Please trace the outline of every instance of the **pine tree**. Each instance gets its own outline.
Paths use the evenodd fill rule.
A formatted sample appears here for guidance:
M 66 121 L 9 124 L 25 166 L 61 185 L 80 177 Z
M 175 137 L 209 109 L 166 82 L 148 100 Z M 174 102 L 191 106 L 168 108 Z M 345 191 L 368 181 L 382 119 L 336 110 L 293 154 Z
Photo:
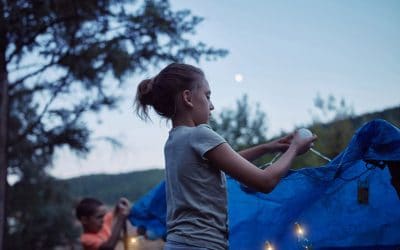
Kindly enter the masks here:
M 46 171 L 51 164 L 56 149 L 65 145 L 80 155 L 89 153 L 90 129 L 84 121 L 85 114 L 116 106 L 117 99 L 110 90 L 110 83 L 104 80 L 109 75 L 122 83 L 130 75 L 144 72 L 150 67 L 173 61 L 215 59 L 225 55 L 227 51 L 210 47 L 201 42 L 193 43 L 186 37 L 195 32 L 196 27 L 203 19 L 192 15 L 189 10 L 173 11 L 167 0 L 147 0 L 142 3 L 120 0 L 17 0 L 9 1 L 0 1 L 0 170 L 0 244 L 6 249 L 16 249 L 50 249 L 64 238 L 73 237 L 65 233 L 68 229 L 50 222 L 57 222 L 70 213 L 69 209 L 60 210 L 60 196 L 67 200 L 64 188 L 54 188 L 53 181 Z M 16 176 L 17 182 L 11 186 L 7 184 L 6 178 L 7 174 Z M 5 245 L 3 235 L 9 240 Z M 5 213 L 5 203 L 7 203 L 7 213 Z M 18 238 L 18 246 L 13 241 Z

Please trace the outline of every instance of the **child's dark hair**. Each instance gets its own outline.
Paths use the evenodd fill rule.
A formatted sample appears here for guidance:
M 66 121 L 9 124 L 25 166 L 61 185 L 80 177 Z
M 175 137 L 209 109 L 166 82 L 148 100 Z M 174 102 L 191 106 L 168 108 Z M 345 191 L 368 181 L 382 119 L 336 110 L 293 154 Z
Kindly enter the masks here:
M 79 220 L 83 217 L 87 217 L 91 216 L 96 213 L 97 208 L 103 205 L 104 204 L 100 201 L 94 198 L 83 198 L 78 204 L 76 208 L 76 216 Z
M 153 107 L 156 112 L 161 116 L 170 119 L 174 117 L 176 113 L 176 98 L 177 94 L 184 90 L 191 90 L 197 87 L 200 79 L 204 77 L 204 74 L 202 70 L 191 65 L 186 64 L 172 63 L 166 67 L 157 75 L 153 78 L 144 80 L 138 85 L 135 101 L 136 111 L 139 117 L 145 120 L 149 117 L 149 106 Z

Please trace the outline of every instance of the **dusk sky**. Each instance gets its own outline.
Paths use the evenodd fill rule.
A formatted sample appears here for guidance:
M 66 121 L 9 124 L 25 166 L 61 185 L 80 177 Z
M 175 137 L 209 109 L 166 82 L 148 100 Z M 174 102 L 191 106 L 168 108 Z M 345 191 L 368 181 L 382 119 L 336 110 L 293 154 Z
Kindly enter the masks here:
M 318 94 L 324 98 L 330 95 L 341 98 L 354 108 L 355 114 L 377 111 L 400 105 L 400 1 L 333 0 L 327 1 L 197 0 L 175 0 L 171 2 L 173 10 L 190 9 L 194 15 L 204 17 L 204 21 L 198 26 L 196 34 L 191 37 L 195 41 L 202 41 L 217 48 L 224 48 L 230 50 L 228 56 L 212 62 L 202 61 L 196 65 L 203 69 L 209 82 L 212 92 L 211 98 L 215 107 L 214 113 L 219 113 L 225 108 L 235 107 L 236 100 L 246 93 L 253 108 L 259 102 L 261 109 L 267 114 L 268 138 L 282 131 L 291 132 L 295 127 L 310 124 L 312 120 L 313 100 Z M 84 159 L 71 154 L 68 149 L 59 150 L 51 172 L 55 177 L 64 178 L 95 173 L 116 173 L 155 168 L 164 168 L 163 147 L 171 125 L 153 115 L 153 122 L 144 123 L 135 116 L 132 106 L 135 90 L 140 80 L 152 76 L 158 72 L 154 71 L 147 74 L 127 79 L 123 88 L 117 90 L 124 99 L 117 110 L 109 111 L 88 117 L 88 123 L 93 129 L 93 138 L 112 136 L 124 145 L 120 148 L 114 148 L 108 143 L 98 140 L 92 141 L 92 152 Z

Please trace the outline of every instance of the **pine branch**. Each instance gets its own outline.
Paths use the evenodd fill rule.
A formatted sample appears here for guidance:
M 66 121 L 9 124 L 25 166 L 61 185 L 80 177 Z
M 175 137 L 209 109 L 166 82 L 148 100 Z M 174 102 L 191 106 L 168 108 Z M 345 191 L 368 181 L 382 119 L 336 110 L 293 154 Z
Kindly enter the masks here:
M 51 97 L 44 107 L 42 111 L 38 116 L 35 121 L 32 122 L 17 138 L 14 142 L 10 142 L 11 147 L 16 145 L 22 141 L 28 134 L 32 132 L 35 127 L 40 123 L 42 118 L 44 115 L 48 110 L 48 109 L 62 89 L 65 86 L 69 83 L 70 83 L 67 79 L 68 75 L 67 75 L 65 76 L 64 76 L 60 83 L 53 92 L 52 96 Z

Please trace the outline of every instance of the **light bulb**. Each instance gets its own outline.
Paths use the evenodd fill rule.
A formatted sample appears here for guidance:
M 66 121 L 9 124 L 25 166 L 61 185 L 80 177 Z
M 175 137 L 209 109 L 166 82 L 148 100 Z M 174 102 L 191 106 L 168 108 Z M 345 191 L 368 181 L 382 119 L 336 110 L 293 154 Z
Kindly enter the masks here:
M 302 128 L 298 129 L 298 134 L 299 134 L 301 138 L 308 138 L 313 136 L 312 132 L 309 129 L 305 128 Z
M 296 234 L 300 237 L 302 237 L 304 235 L 304 231 L 300 224 L 296 222 L 295 225 L 296 230 Z
M 136 245 L 137 243 L 137 238 L 135 237 L 130 237 L 129 242 L 131 245 Z
M 264 250 L 274 250 L 274 248 L 270 242 L 268 241 L 265 242 L 265 246 Z

